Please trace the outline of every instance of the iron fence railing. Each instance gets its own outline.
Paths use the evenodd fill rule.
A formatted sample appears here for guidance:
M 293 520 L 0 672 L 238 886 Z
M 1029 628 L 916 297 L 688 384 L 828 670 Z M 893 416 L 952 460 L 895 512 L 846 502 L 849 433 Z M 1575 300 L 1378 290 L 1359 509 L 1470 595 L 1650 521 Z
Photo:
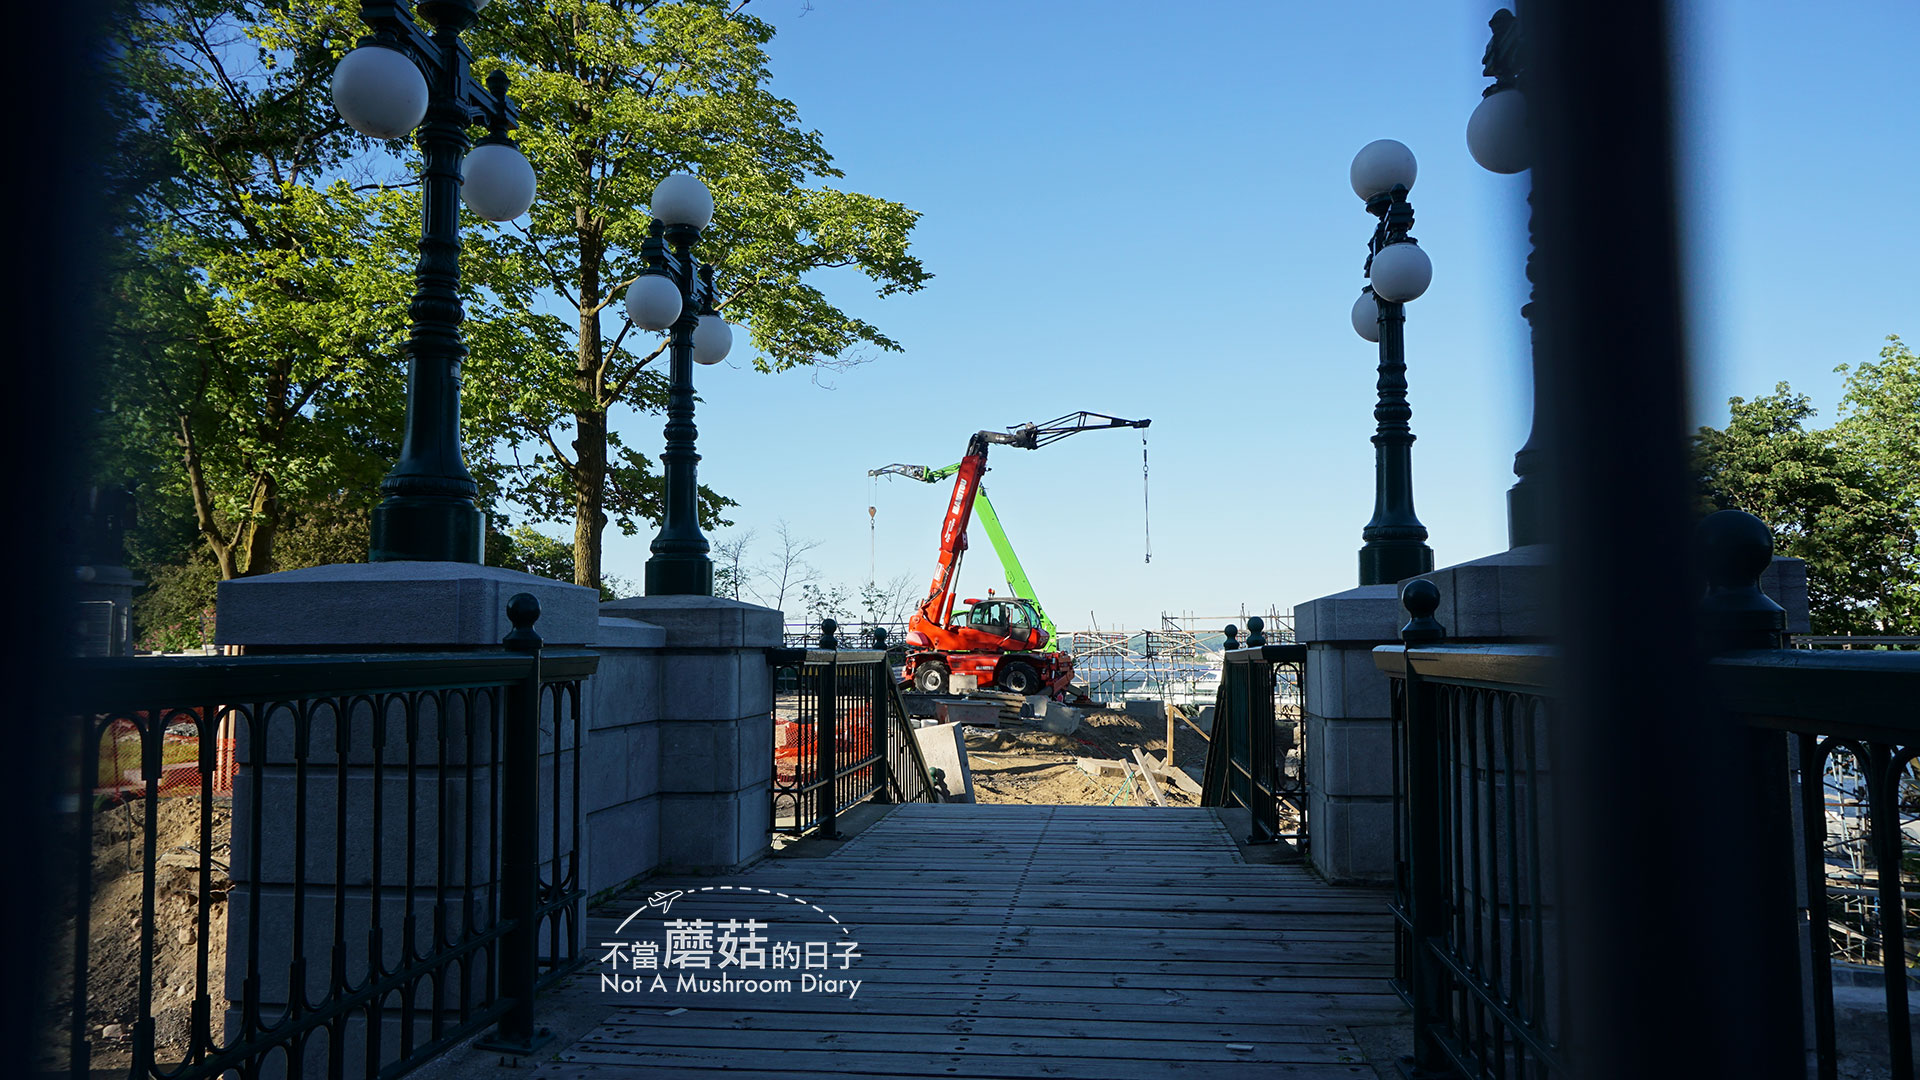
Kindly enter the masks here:
M 68 694 L 70 800 L 63 819 L 74 860 L 55 907 L 71 913 L 49 982 L 38 1064 L 46 1073 L 136 1080 L 277 1075 L 396 1077 L 496 1022 L 492 1046 L 523 1054 L 535 1045 L 534 993 L 579 963 L 581 684 L 598 666 L 595 653 L 541 649 L 534 598 L 522 593 L 508 604 L 514 627 L 504 652 L 83 660 L 59 674 Z
M 884 650 L 796 649 L 769 650 L 769 663 L 774 667 L 774 777 L 771 792 L 773 830 L 784 833 L 838 835 L 838 814 L 861 801 L 938 801 Z
M 1820 1078 L 1831 1080 L 1839 1074 L 1833 990 L 1836 960 L 1877 969 L 1886 1007 L 1886 1052 L 1893 1077 L 1914 1077 L 1911 972 L 1920 956 L 1920 906 L 1912 902 L 1920 888 L 1920 706 L 1920 654 L 1912 651 L 1835 651 L 1767 650 L 1718 657 L 1710 668 L 1719 698 L 1755 729 L 1786 740 L 1784 770 L 1798 820 L 1793 855 L 1802 879 L 1795 889 L 1801 920 L 1809 929 L 1809 953 L 1803 960 Z
M 1201 805 L 1248 808 L 1251 821 L 1249 843 L 1288 842 L 1304 852 L 1308 842 L 1304 725 L 1298 708 L 1307 648 L 1299 644 L 1237 646 L 1236 639 L 1228 637 L 1202 784 Z
M 1423 1068 L 1447 1066 L 1473 1077 L 1562 1075 L 1567 1001 L 1559 981 L 1564 953 L 1558 927 L 1550 782 L 1551 735 L 1545 699 L 1546 650 L 1538 646 L 1378 648 L 1374 658 L 1391 679 L 1395 800 L 1393 909 L 1396 933 L 1394 985 L 1414 1009 L 1416 1051 Z
M 1793 648 L 1816 650 L 1920 650 L 1920 636 L 1904 635 L 1794 635 L 1789 643 Z
M 1557 731 L 1549 688 L 1554 674 L 1554 653 L 1540 646 L 1444 646 L 1433 640 L 1374 650 L 1376 663 L 1392 680 L 1396 806 L 1394 911 L 1397 925 L 1395 984 L 1414 1009 L 1416 1067 L 1472 1077 L 1570 1075 L 1568 994 L 1554 800 Z M 1920 958 L 1920 918 L 1912 902 L 1920 890 L 1920 652 L 1880 650 L 1813 651 L 1785 648 L 1723 653 L 1708 664 L 1714 698 L 1750 734 L 1778 810 L 1751 808 L 1768 866 L 1795 866 L 1795 888 L 1775 890 L 1768 922 L 1801 941 L 1799 970 L 1777 973 L 1799 989 L 1814 1075 L 1834 1080 L 1844 1049 L 1884 1060 L 1892 1077 L 1914 1076 L 1909 1000 L 1913 967 Z M 1835 963 L 1874 968 L 1884 996 L 1884 1043 L 1842 1047 L 1835 1031 Z

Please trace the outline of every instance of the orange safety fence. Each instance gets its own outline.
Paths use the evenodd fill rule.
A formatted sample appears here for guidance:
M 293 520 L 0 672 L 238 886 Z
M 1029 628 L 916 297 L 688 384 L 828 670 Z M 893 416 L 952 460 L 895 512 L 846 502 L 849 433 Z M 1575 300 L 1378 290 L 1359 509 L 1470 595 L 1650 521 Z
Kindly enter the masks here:
M 157 784 L 144 774 L 142 755 L 142 724 L 149 722 L 150 713 L 138 713 L 139 723 L 131 719 L 115 719 L 102 731 L 94 790 L 95 795 L 141 794 L 160 797 L 189 796 L 201 794 L 199 710 L 170 711 L 173 720 L 162 734 L 161 769 Z M 212 789 L 214 796 L 231 797 L 237 768 L 232 713 L 222 710 L 216 735 Z
M 791 783 L 803 772 L 811 773 L 814 766 L 815 724 L 813 720 L 790 720 L 775 717 L 774 736 L 776 782 Z M 848 704 L 847 714 L 839 718 L 836 728 L 836 747 L 837 767 L 842 768 L 869 756 L 874 746 L 870 707 L 863 701 Z

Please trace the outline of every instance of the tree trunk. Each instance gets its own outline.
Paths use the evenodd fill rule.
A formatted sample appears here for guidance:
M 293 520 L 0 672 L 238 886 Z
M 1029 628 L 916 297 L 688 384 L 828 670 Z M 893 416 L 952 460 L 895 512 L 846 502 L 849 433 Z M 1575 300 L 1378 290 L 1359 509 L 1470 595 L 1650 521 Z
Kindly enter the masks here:
M 575 467 L 573 471 L 575 514 L 575 584 L 598 589 L 601 581 L 602 536 L 607 520 L 604 508 L 607 467 L 607 412 L 604 406 L 601 329 L 599 320 L 600 250 L 594 224 L 581 209 L 576 220 L 581 233 L 579 297 L 580 315 L 575 378 L 576 400 L 580 403 L 575 414 Z
M 242 572 L 243 577 L 273 572 L 273 550 L 279 526 L 280 507 L 277 497 L 277 484 L 271 474 L 258 478 L 250 508 L 252 518 L 240 528 L 246 538 L 244 545 L 246 555 Z
M 175 441 L 181 450 L 189 484 L 199 534 L 215 557 L 222 580 L 232 580 L 240 575 L 234 544 L 221 535 L 214 515 L 211 494 L 189 418 L 182 415 L 179 419 L 180 429 Z

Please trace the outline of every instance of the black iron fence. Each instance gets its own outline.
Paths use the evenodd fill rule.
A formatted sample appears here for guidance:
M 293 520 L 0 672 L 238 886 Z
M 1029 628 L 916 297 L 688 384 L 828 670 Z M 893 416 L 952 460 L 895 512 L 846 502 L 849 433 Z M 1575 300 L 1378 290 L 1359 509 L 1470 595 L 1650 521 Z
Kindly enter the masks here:
M 876 650 L 838 650 L 830 620 L 820 649 L 770 649 L 768 662 L 774 667 L 774 779 L 771 790 L 773 830 L 783 833 L 837 835 L 839 813 L 861 801 L 890 802 L 939 801 L 898 691 L 887 652 Z
M 1415 1066 L 1443 1076 L 1567 1076 L 1578 1064 L 1566 1041 L 1569 1019 L 1554 800 L 1556 727 L 1549 687 L 1556 667 L 1552 650 L 1535 646 L 1445 646 L 1437 624 L 1418 625 L 1433 609 L 1430 600 L 1404 633 L 1405 645 L 1375 650 L 1376 663 L 1392 680 L 1396 789 L 1396 985 L 1415 1012 Z M 1795 867 L 1793 888 L 1777 889 L 1769 923 L 1800 940 L 1799 970 L 1776 973 L 1799 991 L 1812 1074 L 1833 1080 L 1844 1057 L 1872 1075 L 1914 1076 L 1909 999 L 1920 936 L 1913 900 L 1920 884 L 1920 652 L 1877 650 L 1815 651 L 1782 648 L 1732 652 L 1710 661 L 1709 673 L 1716 699 L 1753 737 L 1771 795 L 1751 811 L 1772 865 Z M 1860 1024 L 1860 985 L 1873 986 L 1885 1008 Z M 1847 984 L 1855 1023 L 1836 1025 L 1836 982 Z M 1678 762 L 1667 782 L 1686 782 Z
M 1201 805 L 1248 808 L 1251 821 L 1249 843 L 1288 842 L 1304 852 L 1308 839 L 1303 716 L 1298 709 L 1307 649 L 1301 644 L 1267 645 L 1256 625 L 1246 648 L 1239 647 L 1236 627 L 1229 626 L 1202 784 Z
M 598 666 L 595 653 L 541 649 L 534 598 L 522 593 L 507 608 L 515 628 L 499 653 L 336 655 L 78 661 L 60 676 L 69 694 L 70 804 L 64 819 L 75 861 L 54 908 L 68 913 L 37 1052 L 41 1069 L 74 1077 L 398 1076 L 455 1043 L 497 1023 L 490 1045 L 521 1054 L 535 1047 L 534 992 L 579 963 L 581 684 Z
M 1801 923 L 1807 928 L 1803 991 L 1811 1016 L 1810 1044 L 1816 1049 L 1821 1080 L 1834 1080 L 1841 1051 L 1885 1059 L 1894 1077 L 1914 1077 L 1913 1031 L 1909 1010 L 1913 969 L 1920 956 L 1920 908 L 1912 903 L 1920 889 L 1920 776 L 1920 652 L 1859 650 L 1810 652 L 1784 650 L 1748 652 L 1715 659 L 1711 673 L 1720 699 L 1756 729 L 1786 741 L 1784 777 L 1798 824 L 1792 852 L 1802 879 L 1795 890 Z M 1842 1044 L 1835 1024 L 1836 970 L 1844 971 L 1853 986 L 1878 984 L 1885 1005 L 1885 1045 Z
M 1375 660 L 1393 681 L 1395 812 L 1393 909 L 1396 925 L 1395 986 L 1414 1009 L 1416 1058 L 1422 1068 L 1479 1076 L 1561 1076 L 1567 1001 L 1560 980 L 1564 951 L 1559 934 L 1549 767 L 1552 757 L 1544 687 L 1547 657 L 1541 646 L 1421 647 L 1376 649 Z

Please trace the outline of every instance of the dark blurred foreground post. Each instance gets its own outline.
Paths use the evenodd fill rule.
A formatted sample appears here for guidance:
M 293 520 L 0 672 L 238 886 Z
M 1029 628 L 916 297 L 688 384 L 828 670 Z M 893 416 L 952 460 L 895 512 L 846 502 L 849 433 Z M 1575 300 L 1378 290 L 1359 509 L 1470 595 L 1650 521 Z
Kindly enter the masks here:
M 1607 3 L 1537 2 L 1522 9 L 1534 40 L 1539 366 L 1554 494 L 1557 636 L 1564 658 L 1561 720 L 1565 726 L 1568 928 L 1572 1053 L 1583 1077 L 1804 1075 L 1797 973 L 1790 937 L 1761 917 L 1769 883 L 1756 842 L 1757 762 L 1731 721 L 1711 708 L 1695 629 L 1702 582 L 1689 563 L 1694 537 L 1685 475 L 1686 379 L 1676 235 L 1668 11 L 1660 0 L 1613 0 Z
M 60 762 L 52 716 L 53 687 L 42 677 L 68 649 L 73 556 L 58 547 L 58 525 L 66 494 L 82 488 L 76 469 L 87 417 L 80 404 L 96 364 L 103 183 L 99 169 L 108 149 L 101 89 L 103 5 L 96 0 L 30 5 L 11 11 L 12 29 L 32 45 L 7 66 L 9 100 L 33 103 L 16 111 L 10 136 L 25 152 L 22 167 L 13 170 L 13 205 L 34 208 L 11 223 L 12 265 L 25 269 L 9 284 L 13 400 L 0 449 L 10 463 L 9 496 L 14 512 L 6 548 L 14 564 L 2 665 L 17 719 L 8 736 L 17 764 L 10 771 L 9 797 L 14 810 L 7 863 L 19 882 L 48 881 L 54 847 L 61 841 L 55 802 Z M 14 888 L 0 927 L 0 955 L 7 958 L 8 975 L 0 983 L 0 1076 L 29 1076 L 43 986 L 37 977 L 59 913 L 48 909 L 48 889 Z

